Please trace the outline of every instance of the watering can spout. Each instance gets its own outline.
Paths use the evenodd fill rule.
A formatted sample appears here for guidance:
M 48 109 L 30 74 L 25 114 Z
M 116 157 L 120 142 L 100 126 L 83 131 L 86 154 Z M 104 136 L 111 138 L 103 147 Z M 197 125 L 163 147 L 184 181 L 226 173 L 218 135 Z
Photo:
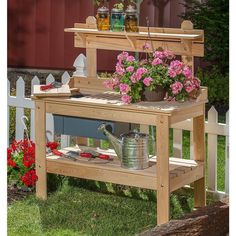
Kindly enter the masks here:
M 105 132 L 104 133 L 107 137 L 110 143 L 113 147 L 119 159 L 122 159 L 122 147 L 121 140 L 116 137 L 112 134 L 106 129 L 106 124 L 101 124 L 98 128 L 98 130 Z

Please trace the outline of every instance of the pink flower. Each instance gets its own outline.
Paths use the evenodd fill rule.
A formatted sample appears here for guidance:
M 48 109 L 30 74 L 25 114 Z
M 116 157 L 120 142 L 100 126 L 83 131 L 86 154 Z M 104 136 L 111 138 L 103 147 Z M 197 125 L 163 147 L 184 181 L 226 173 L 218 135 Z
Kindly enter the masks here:
M 132 99 L 131 96 L 124 94 L 126 95 L 122 95 L 121 99 L 124 103 L 129 104 L 130 103 Z
M 181 82 L 177 81 L 171 85 L 172 93 L 175 95 L 177 95 L 182 89 L 183 88 L 183 84 Z
M 140 68 L 138 68 L 136 72 L 137 77 L 141 76 L 146 73 L 147 73 L 147 69 L 142 67 Z
M 196 89 L 199 89 L 200 87 L 201 82 L 200 81 L 197 77 L 196 77 L 193 78 L 193 82 L 194 84 Z
M 143 46 L 143 50 L 147 50 L 151 48 L 151 47 L 150 43 L 146 42 Z
M 128 56 L 126 59 L 126 61 L 131 62 L 135 61 L 135 58 L 132 56 Z
M 146 77 L 143 81 L 143 82 L 146 86 L 150 86 L 150 85 L 153 80 L 151 77 Z
M 133 72 L 134 71 L 134 67 L 132 66 L 130 66 L 126 68 L 126 71 L 129 72 Z
M 133 75 L 132 74 L 130 78 L 132 82 L 132 83 L 136 83 L 138 81 L 135 73 Z
M 125 71 L 124 68 L 120 67 L 122 66 L 116 65 L 116 72 L 117 74 L 122 76 L 123 75 Z
M 116 77 L 110 79 L 105 81 L 104 83 L 105 87 L 109 88 L 110 89 L 114 89 L 119 83 L 119 79 Z
M 115 77 L 111 79 L 113 80 L 112 81 L 114 85 L 115 86 L 116 86 L 120 83 L 119 78 Z
M 191 79 L 192 77 L 192 73 L 191 69 L 187 66 L 186 65 L 183 69 L 183 73 L 186 78 Z
M 154 66 L 157 65 L 162 64 L 163 61 L 159 58 L 155 58 L 152 62 L 153 67 Z
M 177 75 L 175 71 L 171 69 L 168 70 L 168 75 L 172 78 L 176 77 L 176 75 Z
M 173 70 L 177 73 L 175 74 L 179 74 L 177 75 L 181 74 L 183 71 L 184 63 L 178 60 L 175 60 L 171 62 L 170 65 L 169 69 Z
M 129 85 L 121 83 L 119 86 L 121 94 L 122 93 L 128 93 L 131 89 Z
M 200 82 L 198 78 L 196 77 L 192 78 L 194 79 L 189 79 L 184 81 L 184 86 L 187 93 L 191 93 L 192 91 L 196 89 L 197 91 L 200 87 Z
M 112 80 L 105 80 L 107 81 L 103 81 L 105 82 L 103 83 L 106 88 L 113 89 L 114 87 Z
M 164 51 L 163 54 L 163 56 L 169 59 L 172 59 L 176 56 L 172 53 L 174 52 L 168 51 Z
M 163 58 L 163 56 L 164 56 L 162 51 L 155 51 L 153 55 L 155 58 Z
M 128 52 L 124 52 L 124 50 L 122 53 L 117 56 L 117 60 L 121 61 L 120 62 L 124 60 L 129 56 Z

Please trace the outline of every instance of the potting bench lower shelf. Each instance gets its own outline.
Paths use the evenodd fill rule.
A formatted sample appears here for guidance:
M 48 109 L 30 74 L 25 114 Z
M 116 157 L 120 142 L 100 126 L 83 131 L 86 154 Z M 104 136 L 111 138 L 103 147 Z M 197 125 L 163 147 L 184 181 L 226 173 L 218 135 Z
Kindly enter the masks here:
M 102 160 L 98 159 L 88 159 L 80 157 L 75 161 L 53 155 L 47 155 L 47 172 L 57 174 L 94 180 L 108 182 L 125 185 L 149 189 L 156 190 L 157 182 L 157 170 L 155 158 L 151 158 L 149 164 L 149 168 L 142 170 L 132 170 L 126 169 L 121 167 L 120 161 L 113 152 L 106 152 L 104 149 L 102 153 L 111 155 L 115 158 L 111 161 Z M 204 163 L 201 161 L 188 160 L 177 158 L 169 158 L 169 166 L 170 192 L 171 192 L 204 177 Z M 69 147 L 60 151 L 65 152 L 71 150 L 77 150 Z M 91 149 L 89 146 L 87 149 Z
M 157 190 L 157 224 L 159 225 L 169 221 L 170 201 L 170 192 L 194 181 L 194 193 L 195 207 L 200 207 L 205 205 L 205 180 L 204 176 L 205 146 L 204 138 L 205 136 L 204 128 L 205 120 L 205 104 L 207 101 L 207 88 L 202 88 L 201 95 L 194 101 L 181 103 L 164 101 L 162 102 L 143 102 L 127 105 L 122 102 L 119 95 L 111 92 L 105 92 L 86 96 L 79 98 L 41 98 L 33 97 L 35 100 L 35 121 L 36 127 L 35 131 L 36 153 L 36 172 L 38 179 L 36 186 L 36 196 L 42 199 L 47 199 L 47 172 L 72 176 L 134 186 Z M 151 166 L 145 170 L 135 171 L 128 170 L 120 167 L 119 161 L 116 158 L 113 163 L 106 163 L 99 164 L 91 163 L 80 160 L 75 162 L 61 158 L 50 157 L 46 158 L 46 152 L 45 148 L 46 142 L 46 113 L 50 113 L 60 115 L 77 117 L 139 124 L 143 126 L 152 125 L 156 126 L 156 146 L 157 154 L 156 163 L 151 163 Z M 169 129 L 174 124 L 190 118 L 193 118 L 193 154 L 194 160 L 186 160 L 173 158 L 169 158 Z

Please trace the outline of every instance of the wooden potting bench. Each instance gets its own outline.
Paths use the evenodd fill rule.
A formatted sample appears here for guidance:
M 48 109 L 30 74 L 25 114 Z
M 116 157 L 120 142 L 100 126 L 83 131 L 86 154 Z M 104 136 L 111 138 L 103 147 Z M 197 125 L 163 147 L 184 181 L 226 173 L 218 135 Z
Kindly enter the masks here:
M 191 22 L 187 21 L 183 22 L 181 29 L 159 28 L 150 28 L 150 36 L 148 37 L 147 28 L 139 27 L 139 33 L 111 32 L 105 32 L 97 31 L 93 17 L 88 17 L 85 24 L 75 24 L 75 28 L 66 29 L 65 31 L 75 33 L 75 47 L 86 47 L 88 78 L 72 77 L 70 83 L 70 87 L 78 87 L 89 95 L 79 98 L 62 98 L 58 97 L 48 98 L 40 98 L 34 97 L 36 105 L 36 170 L 38 177 L 36 188 L 36 196 L 42 199 L 47 199 L 47 173 L 52 173 L 126 185 L 157 190 L 157 225 L 169 222 L 169 201 L 171 192 L 193 182 L 194 182 L 194 191 L 195 207 L 201 207 L 205 205 L 205 145 L 204 138 L 205 104 L 207 100 L 207 88 L 201 88 L 201 94 L 196 100 L 182 103 L 176 102 L 143 102 L 127 105 L 123 104 L 118 95 L 110 91 L 104 91 L 103 80 L 96 78 L 97 74 L 96 65 L 97 65 L 96 52 L 98 48 L 102 49 L 136 51 L 143 51 L 142 45 L 151 38 L 155 48 L 168 49 L 181 56 L 186 63 L 193 68 L 193 56 L 204 56 L 203 30 L 193 30 Z M 96 162 L 89 162 L 82 158 L 74 161 L 51 155 L 46 156 L 45 146 L 46 142 L 45 134 L 46 130 L 46 113 L 61 115 L 140 124 L 143 131 L 148 125 L 156 125 L 156 136 L 157 158 L 150 161 L 150 167 L 143 170 L 130 170 L 121 168 L 119 160 L 116 158 L 111 162 L 100 163 Z M 193 141 L 194 151 L 193 160 L 169 157 L 169 130 L 173 124 L 193 118 Z

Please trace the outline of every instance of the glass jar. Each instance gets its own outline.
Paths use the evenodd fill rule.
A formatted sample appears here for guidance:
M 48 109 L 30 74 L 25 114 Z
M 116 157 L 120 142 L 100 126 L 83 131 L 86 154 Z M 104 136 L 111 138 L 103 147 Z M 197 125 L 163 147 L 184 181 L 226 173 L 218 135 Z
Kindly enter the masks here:
M 125 30 L 128 32 L 138 32 L 138 22 L 137 11 L 133 6 L 129 5 L 127 8 L 127 9 L 125 13 L 126 13 L 125 20 Z
M 114 31 L 123 31 L 124 29 L 124 14 L 123 10 L 115 8 L 113 8 L 111 12 L 111 30 Z
M 101 31 L 105 30 L 109 30 L 110 27 L 109 10 L 108 8 L 103 6 L 103 7 L 98 8 L 97 13 L 97 22 L 98 30 L 102 30 Z

